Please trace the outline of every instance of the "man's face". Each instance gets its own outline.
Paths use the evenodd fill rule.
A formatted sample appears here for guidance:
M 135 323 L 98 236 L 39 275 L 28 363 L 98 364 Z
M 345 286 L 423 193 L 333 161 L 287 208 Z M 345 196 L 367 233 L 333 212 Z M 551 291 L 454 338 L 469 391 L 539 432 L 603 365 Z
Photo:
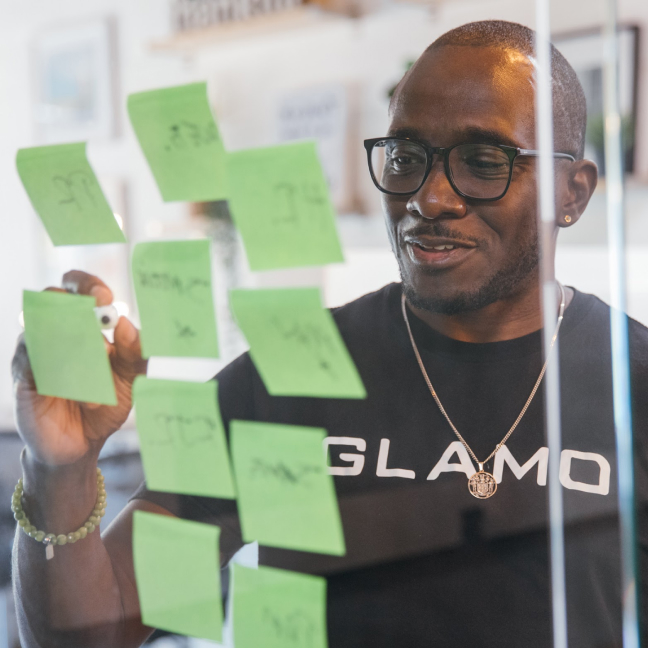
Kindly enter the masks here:
M 527 157 L 517 158 L 510 186 L 504 198 L 491 202 L 463 198 L 455 192 L 446 177 L 441 157 L 436 155 L 434 165 L 423 187 L 415 194 L 408 196 L 382 195 L 390 240 L 398 261 L 405 291 L 410 303 L 425 310 L 450 314 L 480 309 L 489 304 L 518 293 L 537 279 L 538 253 L 536 217 L 536 159 Z M 389 135 L 415 138 L 431 146 L 449 147 L 461 143 L 495 143 L 533 149 L 535 145 L 533 68 L 528 59 L 518 52 L 493 48 L 444 46 L 425 54 L 414 67 L 394 98 Z M 455 249 L 438 251 L 433 247 L 455 244 Z

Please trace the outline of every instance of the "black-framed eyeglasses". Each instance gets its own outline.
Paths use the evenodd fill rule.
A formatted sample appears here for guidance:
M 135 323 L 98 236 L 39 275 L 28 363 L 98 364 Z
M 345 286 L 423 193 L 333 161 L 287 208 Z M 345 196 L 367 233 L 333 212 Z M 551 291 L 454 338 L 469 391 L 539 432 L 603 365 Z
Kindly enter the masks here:
M 519 156 L 539 156 L 539 151 L 501 145 L 474 143 L 459 144 L 449 147 L 430 147 L 421 142 L 407 138 L 385 137 L 364 140 L 364 145 L 367 152 L 369 168 L 372 179 L 377 188 L 384 193 L 392 195 L 410 195 L 416 193 L 424 184 L 432 168 L 435 154 L 443 156 L 445 173 L 454 191 L 462 197 L 488 201 L 494 201 L 502 198 L 510 186 L 514 162 Z M 554 157 L 575 161 L 575 157 L 566 153 L 554 153 Z

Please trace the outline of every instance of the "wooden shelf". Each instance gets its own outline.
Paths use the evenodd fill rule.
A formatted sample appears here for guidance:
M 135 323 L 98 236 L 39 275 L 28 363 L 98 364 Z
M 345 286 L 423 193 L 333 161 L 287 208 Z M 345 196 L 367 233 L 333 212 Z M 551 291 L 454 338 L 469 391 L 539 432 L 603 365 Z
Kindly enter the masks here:
M 231 42 L 296 30 L 310 29 L 347 22 L 350 18 L 311 5 L 307 5 L 241 20 L 224 23 L 206 28 L 180 32 L 167 39 L 151 42 L 150 47 L 153 52 L 185 54 Z

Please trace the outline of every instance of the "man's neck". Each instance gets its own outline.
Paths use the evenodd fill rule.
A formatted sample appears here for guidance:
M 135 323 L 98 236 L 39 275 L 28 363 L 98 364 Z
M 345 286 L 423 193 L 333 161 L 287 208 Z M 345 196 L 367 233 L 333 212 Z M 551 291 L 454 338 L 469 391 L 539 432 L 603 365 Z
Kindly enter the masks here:
M 535 286 L 531 289 L 508 299 L 495 302 L 480 310 L 450 315 L 429 312 L 408 304 L 413 313 L 434 330 L 448 337 L 461 341 L 476 343 L 486 343 L 514 339 L 536 331 L 543 327 L 543 320 L 540 304 L 540 288 Z M 565 287 L 565 308 L 569 305 L 574 295 L 574 290 Z M 555 308 L 557 314 L 560 302 L 560 295 Z

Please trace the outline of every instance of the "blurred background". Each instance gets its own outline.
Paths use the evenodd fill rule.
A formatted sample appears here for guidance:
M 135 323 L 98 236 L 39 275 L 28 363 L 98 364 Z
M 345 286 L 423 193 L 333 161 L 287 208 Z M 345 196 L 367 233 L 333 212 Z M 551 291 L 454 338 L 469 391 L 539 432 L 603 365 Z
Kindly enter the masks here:
M 62 272 L 77 267 L 101 276 L 112 287 L 121 309 L 138 321 L 127 268 L 131 249 L 136 242 L 153 239 L 209 237 L 213 242 L 213 265 L 221 350 L 220 360 L 153 359 L 150 376 L 206 380 L 246 347 L 227 310 L 226 291 L 233 286 L 320 285 L 328 306 L 336 306 L 399 278 L 386 236 L 378 193 L 369 179 L 362 139 L 386 134 L 389 94 L 414 59 L 442 32 L 469 21 L 498 18 L 534 26 L 534 0 L 221 0 L 0 0 L 0 194 L 2 198 L 0 253 L 0 500 L 0 561 L 0 648 L 18 647 L 9 584 L 13 524 L 8 498 L 20 473 L 18 457 L 21 446 L 13 425 L 10 362 L 18 334 L 23 289 L 37 290 L 59 283 Z M 338 214 L 338 225 L 345 252 L 345 264 L 286 271 L 251 273 L 225 203 L 163 203 L 126 116 L 126 96 L 136 91 L 207 80 L 211 103 L 228 151 L 306 138 L 316 140 Z M 89 159 L 130 244 L 53 248 L 31 206 L 15 170 L 16 149 L 40 144 L 87 140 Z M 621 102 L 627 177 L 627 260 L 630 315 L 648 325 L 648 46 L 648 1 L 620 0 L 618 6 L 621 31 Z M 588 99 L 589 119 L 586 155 L 603 166 L 602 71 L 602 29 L 605 7 L 601 0 L 552 1 L 553 40 L 579 73 Z M 556 273 L 562 282 L 607 299 L 609 294 L 604 178 L 581 222 L 560 234 Z M 107 446 L 101 461 L 109 491 L 108 521 L 121 508 L 142 477 L 135 433 L 129 424 Z M 161 636 L 155 645 L 207 646 L 207 642 Z

